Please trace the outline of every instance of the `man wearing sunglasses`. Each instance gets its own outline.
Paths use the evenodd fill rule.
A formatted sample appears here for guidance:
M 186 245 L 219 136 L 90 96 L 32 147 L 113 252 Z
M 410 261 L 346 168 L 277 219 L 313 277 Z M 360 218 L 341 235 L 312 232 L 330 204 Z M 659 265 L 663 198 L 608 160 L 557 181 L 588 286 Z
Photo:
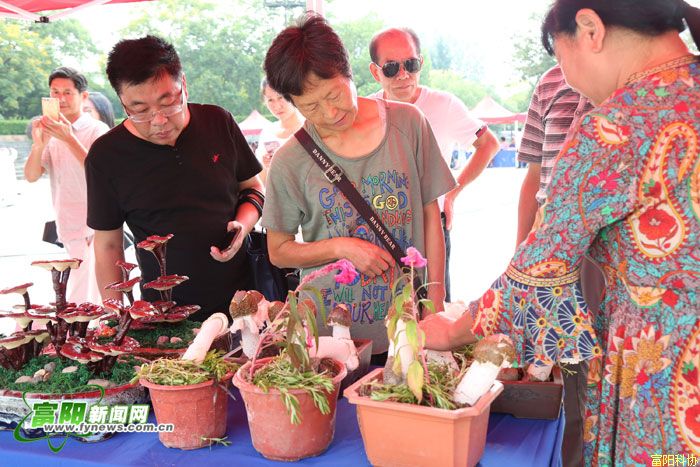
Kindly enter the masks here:
M 445 277 L 446 301 L 450 301 L 449 261 L 450 255 L 450 232 L 452 225 L 454 201 L 461 191 L 479 175 L 488 165 L 500 148 L 497 139 L 484 123 L 471 116 L 466 107 L 457 97 L 449 93 L 432 89 L 419 84 L 423 58 L 420 53 L 420 40 L 414 31 L 408 28 L 391 28 L 377 33 L 370 42 L 370 71 L 377 82 L 381 83 L 382 89 L 371 96 L 414 104 L 424 113 L 434 133 L 443 156 L 449 165 L 453 149 L 457 146 L 461 147 L 474 146 L 475 151 L 457 178 L 458 186 L 447 194 L 439 202 L 441 206 L 446 248 L 446 266 Z
M 176 51 L 172 45 L 155 36 L 147 36 L 139 39 L 124 40 L 115 45 L 108 58 L 107 75 L 123 106 L 127 119 L 94 143 L 85 161 L 88 192 L 88 225 L 94 229 L 97 278 L 104 298 L 121 298 L 120 294 L 104 289 L 105 285 L 122 280 L 116 260 L 123 260 L 122 229 L 125 221 L 139 242 L 152 235 L 174 234 L 167 247 L 167 274 L 185 275 L 190 279 L 173 290 L 173 300 L 180 305 L 198 304 L 202 309 L 192 318 L 202 320 L 217 311 L 226 311 L 235 290 L 249 288 L 251 273 L 242 243 L 261 215 L 264 199 L 262 185 L 257 175 L 262 169 L 230 113 L 217 106 L 188 103 L 187 82 Z M 137 247 L 136 252 L 143 282 L 152 281 L 161 274 L 152 254 Z M 142 290 L 143 298 L 151 301 L 159 299 L 156 290 Z

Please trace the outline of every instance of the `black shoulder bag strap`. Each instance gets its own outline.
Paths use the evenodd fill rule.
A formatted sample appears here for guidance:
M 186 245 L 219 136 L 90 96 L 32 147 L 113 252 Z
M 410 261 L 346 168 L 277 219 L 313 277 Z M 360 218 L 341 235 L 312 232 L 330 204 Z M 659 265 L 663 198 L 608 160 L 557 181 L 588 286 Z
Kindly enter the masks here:
M 386 228 L 381 220 L 345 175 L 341 168 L 332 162 L 303 127 L 294 134 L 296 138 L 324 173 L 325 178 L 339 189 L 372 229 L 400 267 L 401 268 L 401 258 L 407 255 Z M 414 286 L 419 300 L 427 298 L 426 287 L 421 287 L 417 274 L 414 279 Z

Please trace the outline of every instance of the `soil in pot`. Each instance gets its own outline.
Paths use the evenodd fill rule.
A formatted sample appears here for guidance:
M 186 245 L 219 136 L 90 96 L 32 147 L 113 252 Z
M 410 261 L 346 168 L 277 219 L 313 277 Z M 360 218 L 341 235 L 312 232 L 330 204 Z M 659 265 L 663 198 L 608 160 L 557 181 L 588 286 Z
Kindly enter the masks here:
M 233 384 L 238 387 L 245 403 L 252 442 L 255 449 L 268 459 L 287 461 L 296 461 L 303 458 L 316 456 L 324 452 L 333 440 L 335 425 L 336 404 L 341 381 L 347 375 L 344 364 L 331 359 L 332 364 L 329 368 L 333 379 L 333 390 L 327 397 L 330 410 L 329 414 L 322 414 L 315 404 L 312 397 L 304 389 L 289 389 L 288 393 L 298 398 L 301 423 L 292 425 L 289 414 L 282 399 L 282 395 L 278 389 L 270 388 L 267 392 L 252 383 L 249 378 L 251 361 L 242 366 L 233 378 Z M 256 371 L 272 360 L 270 357 L 256 361 Z

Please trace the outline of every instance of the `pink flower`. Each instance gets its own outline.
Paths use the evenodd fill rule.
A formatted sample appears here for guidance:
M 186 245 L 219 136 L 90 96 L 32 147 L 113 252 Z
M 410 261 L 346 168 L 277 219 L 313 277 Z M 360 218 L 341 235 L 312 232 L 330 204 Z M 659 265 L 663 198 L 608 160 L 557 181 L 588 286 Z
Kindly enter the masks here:
M 348 284 L 352 282 L 357 274 L 351 262 L 345 259 L 342 259 L 329 264 L 305 276 L 299 285 L 298 289 L 301 289 L 302 286 L 318 278 L 329 274 L 336 271 L 341 271 L 336 276 L 336 281 L 339 283 L 343 283 Z M 338 278 L 340 277 L 343 281 L 347 280 L 350 282 L 343 282 Z
M 358 274 L 353 264 L 349 261 L 345 259 L 342 259 L 333 264 L 335 264 L 339 270 L 339 274 L 336 274 L 335 279 L 336 283 L 341 284 L 352 284 L 355 280 L 357 278 Z
M 404 265 L 409 266 L 416 268 L 423 267 L 427 265 L 427 261 L 415 247 L 409 247 L 406 251 L 406 256 L 400 259 Z

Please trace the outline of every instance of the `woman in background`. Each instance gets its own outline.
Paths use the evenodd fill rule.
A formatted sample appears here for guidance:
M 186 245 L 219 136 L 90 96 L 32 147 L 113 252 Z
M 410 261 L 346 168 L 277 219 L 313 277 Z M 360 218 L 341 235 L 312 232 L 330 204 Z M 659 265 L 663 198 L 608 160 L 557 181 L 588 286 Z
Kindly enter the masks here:
M 114 113 L 112 104 L 109 99 L 99 92 L 89 92 L 88 99 L 84 100 L 83 112 L 90 114 L 94 118 L 103 122 L 110 128 L 114 128 L 115 124 Z
M 256 156 L 263 166 L 263 170 L 260 175 L 261 179 L 265 184 L 267 174 L 273 156 L 277 149 L 293 135 L 304 124 L 304 119 L 295 106 L 281 95 L 268 86 L 266 78 L 263 78 L 261 85 L 261 97 L 268 109 L 278 120 L 267 127 L 261 133 L 258 142 L 257 148 L 255 152 Z

